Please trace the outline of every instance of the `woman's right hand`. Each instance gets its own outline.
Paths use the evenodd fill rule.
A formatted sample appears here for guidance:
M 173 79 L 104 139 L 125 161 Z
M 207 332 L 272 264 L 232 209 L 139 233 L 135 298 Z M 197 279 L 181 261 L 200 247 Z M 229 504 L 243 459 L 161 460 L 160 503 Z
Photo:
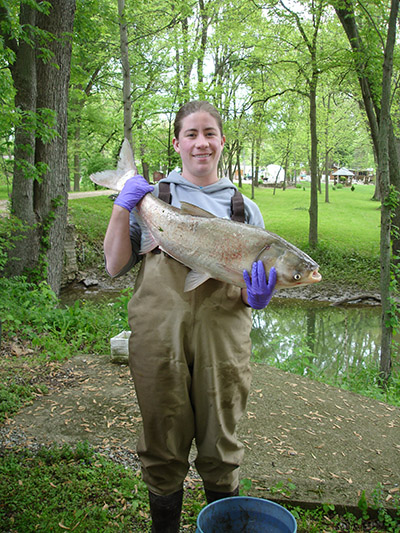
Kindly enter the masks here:
M 154 187 L 147 182 L 144 177 L 140 175 L 137 175 L 127 180 L 122 190 L 119 194 L 114 203 L 116 205 L 118 205 L 123 208 L 130 212 L 145 195 L 146 194 L 153 191 Z

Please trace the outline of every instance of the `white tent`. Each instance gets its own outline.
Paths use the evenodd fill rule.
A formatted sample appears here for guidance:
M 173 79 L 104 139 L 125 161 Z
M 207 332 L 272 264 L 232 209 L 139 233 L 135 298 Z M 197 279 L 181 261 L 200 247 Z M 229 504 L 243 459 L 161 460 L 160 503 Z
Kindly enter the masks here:
M 280 166 L 275 164 L 271 164 L 266 167 L 265 172 L 261 172 L 261 174 L 264 174 L 264 180 L 269 183 L 275 183 L 276 180 L 279 183 L 284 181 L 285 173 L 284 169 Z
M 352 176 L 356 175 L 345 167 L 343 167 L 339 169 L 332 174 L 334 176 Z

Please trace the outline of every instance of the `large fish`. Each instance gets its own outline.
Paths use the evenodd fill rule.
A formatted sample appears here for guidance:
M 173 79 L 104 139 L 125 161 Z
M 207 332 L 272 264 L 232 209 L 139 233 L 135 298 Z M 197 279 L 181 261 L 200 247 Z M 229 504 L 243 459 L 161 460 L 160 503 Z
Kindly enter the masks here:
M 182 203 L 181 210 L 171 206 L 151 194 L 146 194 L 136 208 L 136 215 L 142 231 L 141 253 L 145 254 L 157 247 L 190 269 L 185 282 L 185 291 L 189 291 L 197 287 L 207 280 L 212 278 L 245 288 L 243 270 L 251 271 L 252 262 L 262 260 L 267 275 L 274 265 L 277 272 L 276 288 L 293 287 L 318 282 L 322 279 L 318 264 L 306 254 L 277 235 L 261 228 L 217 217 L 191 204 Z M 127 180 L 137 174 L 130 143 L 125 139 L 121 151 L 117 171 L 105 171 L 91 175 L 91 180 L 97 184 L 114 190 L 120 191 Z

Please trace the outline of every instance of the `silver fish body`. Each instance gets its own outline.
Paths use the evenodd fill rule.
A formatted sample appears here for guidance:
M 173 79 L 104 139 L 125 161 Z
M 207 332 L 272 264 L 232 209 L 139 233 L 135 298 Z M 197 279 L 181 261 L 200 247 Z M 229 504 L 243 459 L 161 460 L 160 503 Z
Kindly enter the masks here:
M 277 235 L 258 227 L 213 216 L 189 204 L 183 204 L 182 209 L 177 209 L 166 204 L 151 194 L 147 194 L 138 205 L 138 219 L 142 228 L 142 253 L 147 253 L 157 246 L 175 259 L 191 269 L 185 282 L 185 291 L 192 290 L 208 279 L 213 278 L 244 288 L 243 269 L 250 271 L 254 261 L 262 260 L 267 274 L 274 265 L 278 274 L 276 288 L 291 287 L 317 282 L 321 280 L 317 264 L 306 254 Z
M 267 277 L 273 265 L 277 272 L 276 288 L 293 287 L 318 282 L 322 279 L 318 264 L 306 254 L 279 236 L 264 229 L 254 226 L 216 217 L 192 205 L 184 204 L 178 209 L 167 204 L 151 194 L 146 194 L 136 207 L 136 215 L 142 230 L 141 253 L 145 254 L 157 247 L 190 269 L 185 284 L 185 291 L 192 290 L 208 279 L 212 278 L 244 288 L 243 270 L 251 271 L 252 263 L 259 260 L 263 262 Z M 120 191 L 127 180 L 137 172 L 129 142 L 125 139 L 121 152 L 117 170 L 100 172 L 91 176 L 93 182 L 111 189 Z

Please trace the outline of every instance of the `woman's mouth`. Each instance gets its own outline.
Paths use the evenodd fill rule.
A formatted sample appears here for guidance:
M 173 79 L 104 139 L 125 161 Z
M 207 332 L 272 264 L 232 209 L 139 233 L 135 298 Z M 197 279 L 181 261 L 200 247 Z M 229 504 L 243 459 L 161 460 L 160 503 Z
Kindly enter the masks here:
M 207 154 L 194 154 L 193 157 L 197 159 L 205 159 L 211 157 L 211 154 L 209 153 L 205 153 Z

